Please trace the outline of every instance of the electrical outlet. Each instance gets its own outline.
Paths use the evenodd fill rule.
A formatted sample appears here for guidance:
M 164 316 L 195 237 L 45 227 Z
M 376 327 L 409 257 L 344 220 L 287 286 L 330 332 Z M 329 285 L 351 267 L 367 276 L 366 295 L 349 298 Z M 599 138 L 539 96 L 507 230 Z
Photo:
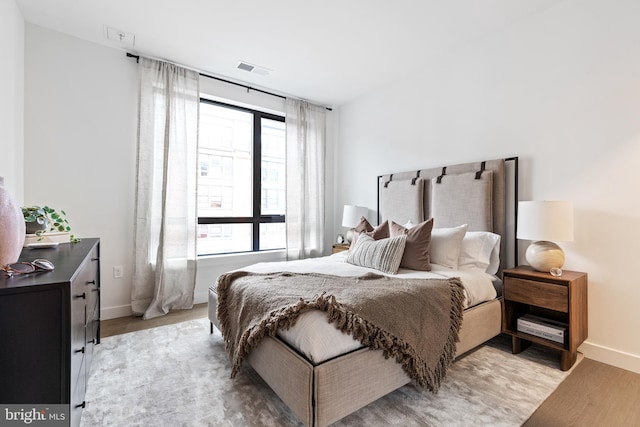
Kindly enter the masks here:
M 114 266 L 113 269 L 113 277 L 116 278 L 122 278 L 123 276 L 123 266 Z

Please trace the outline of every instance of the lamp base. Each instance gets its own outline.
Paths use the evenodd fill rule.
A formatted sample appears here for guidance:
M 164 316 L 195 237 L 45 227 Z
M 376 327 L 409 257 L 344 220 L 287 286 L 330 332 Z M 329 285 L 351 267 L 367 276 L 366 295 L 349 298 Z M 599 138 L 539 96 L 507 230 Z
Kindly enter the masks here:
M 563 251 L 556 243 L 545 241 L 535 241 L 530 244 L 526 251 L 525 257 L 530 266 L 538 271 L 545 272 L 551 272 L 552 269 L 561 269 L 565 260 L 565 256 Z
M 356 233 L 355 228 L 350 228 L 347 232 L 345 236 L 346 243 L 350 244 L 355 236 Z

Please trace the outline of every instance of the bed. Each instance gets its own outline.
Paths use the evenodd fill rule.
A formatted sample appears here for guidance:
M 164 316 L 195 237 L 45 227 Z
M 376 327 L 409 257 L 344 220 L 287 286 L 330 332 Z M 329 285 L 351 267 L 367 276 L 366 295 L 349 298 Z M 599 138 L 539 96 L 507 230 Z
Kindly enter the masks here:
M 485 161 L 378 176 L 378 224 L 393 221 L 399 224 L 421 224 L 434 217 L 435 225 L 432 239 L 439 238 L 439 251 L 430 271 L 417 271 L 401 267 L 393 277 L 460 277 L 464 285 L 464 310 L 455 355 L 460 356 L 501 332 L 500 270 L 512 265 L 517 257 L 513 227 L 515 223 L 515 202 L 517 198 L 517 158 Z M 302 423 L 308 426 L 324 426 L 332 423 L 412 381 L 405 371 L 393 358 L 385 358 L 381 350 L 372 350 L 334 328 L 321 311 L 313 310 L 301 315 L 294 327 L 263 338 L 247 356 L 247 361 L 285 403 Z M 259 275 L 283 271 L 304 273 L 330 271 L 332 275 L 348 277 L 371 272 L 369 268 L 347 262 L 348 251 L 317 259 L 277 263 L 260 263 L 243 269 Z M 215 286 L 209 291 L 209 320 L 220 329 L 217 311 L 218 299 Z M 454 256 L 441 244 L 450 242 L 450 234 L 460 235 L 461 227 L 464 231 L 455 255 L 455 265 L 448 264 Z M 486 236 L 500 236 L 491 243 L 491 250 L 487 250 Z M 481 263 L 479 268 L 462 268 L 475 263 Z

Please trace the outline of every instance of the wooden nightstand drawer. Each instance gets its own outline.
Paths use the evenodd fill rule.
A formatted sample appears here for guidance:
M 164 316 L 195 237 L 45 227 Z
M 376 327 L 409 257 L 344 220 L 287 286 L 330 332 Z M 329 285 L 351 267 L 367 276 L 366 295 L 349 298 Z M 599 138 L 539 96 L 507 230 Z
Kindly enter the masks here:
M 512 277 L 505 278 L 504 293 L 504 298 L 509 300 L 547 308 L 553 310 L 567 313 L 569 308 L 568 287 L 561 285 L 523 279 Z
M 339 252 L 348 251 L 350 246 L 349 244 L 334 244 L 332 247 L 332 254 L 339 253 Z

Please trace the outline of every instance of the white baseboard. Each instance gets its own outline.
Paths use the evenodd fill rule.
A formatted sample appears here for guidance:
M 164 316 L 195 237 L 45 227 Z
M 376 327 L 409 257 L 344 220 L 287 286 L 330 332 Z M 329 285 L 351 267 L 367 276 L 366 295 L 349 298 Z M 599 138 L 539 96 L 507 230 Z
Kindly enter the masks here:
M 209 291 L 205 292 L 194 294 L 194 304 L 208 303 L 208 292 Z
M 107 307 L 102 307 L 100 317 L 101 315 L 101 320 L 105 320 L 124 317 L 131 316 L 133 315 L 131 308 L 131 305 L 121 305 L 123 306 Z M 208 292 L 193 295 L 194 297 L 194 304 L 208 303 Z
M 585 357 L 620 368 L 640 374 L 640 356 L 628 353 L 585 341 L 579 348 L 579 351 L 582 352 Z
M 196 278 L 196 284 L 194 292 L 194 304 L 199 304 L 208 302 L 208 290 L 210 286 L 215 284 L 218 276 L 226 272 L 260 262 L 275 261 L 283 261 L 287 258 L 284 250 L 273 250 L 275 251 L 253 252 L 237 254 L 218 255 L 206 257 L 202 257 L 198 259 L 198 272 Z M 132 315 L 131 307 L 130 303 L 125 305 L 106 307 L 101 307 L 101 319 L 105 320 L 130 316 Z
M 101 320 L 105 320 L 123 317 L 131 316 L 133 315 L 130 304 L 126 305 L 111 307 L 101 307 L 100 316 Z

